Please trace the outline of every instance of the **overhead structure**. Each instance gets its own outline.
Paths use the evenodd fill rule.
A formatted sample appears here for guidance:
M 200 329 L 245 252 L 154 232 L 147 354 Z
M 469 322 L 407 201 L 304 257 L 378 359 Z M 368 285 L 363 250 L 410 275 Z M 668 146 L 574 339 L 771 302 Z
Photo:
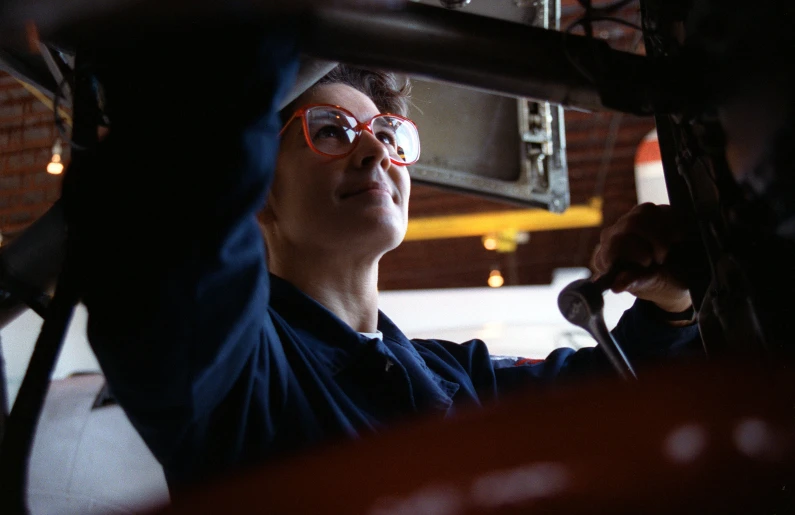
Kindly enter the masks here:
M 422 135 L 423 149 L 420 161 L 409 169 L 414 181 L 480 195 L 521 205 L 539 207 L 558 213 L 565 211 L 570 202 L 563 108 L 558 105 L 521 96 L 507 96 L 430 79 L 413 79 L 411 118 L 416 121 Z M 511 0 L 494 0 L 473 3 L 466 8 L 467 17 L 477 16 L 545 29 L 560 29 L 560 8 L 556 0 L 543 0 L 529 4 L 518 5 Z M 460 50 L 464 56 L 472 51 L 462 45 Z M 431 0 L 423 0 L 424 4 L 435 5 Z M 494 59 L 502 59 L 503 55 L 495 55 Z
M 532 232 L 589 227 L 599 227 L 602 223 L 602 199 L 592 199 L 589 205 L 573 205 L 563 214 L 551 213 L 542 209 L 529 209 L 420 218 L 409 219 L 405 241 L 410 241 L 475 236 L 504 231 L 515 231 Z

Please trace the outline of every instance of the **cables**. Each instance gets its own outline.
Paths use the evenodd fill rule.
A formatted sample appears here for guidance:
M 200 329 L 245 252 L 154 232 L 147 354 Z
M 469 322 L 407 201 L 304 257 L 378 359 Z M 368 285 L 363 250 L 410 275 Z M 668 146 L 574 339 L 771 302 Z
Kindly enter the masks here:
M 71 77 L 64 76 L 63 80 L 57 82 L 53 103 L 54 122 L 63 141 L 70 145 L 71 149 L 81 151 L 88 150 L 88 146 L 80 144 L 69 136 L 69 132 L 68 125 L 61 116 L 59 112 L 59 108 L 65 85 L 69 85 L 73 92 L 75 87 L 75 78 L 78 73 L 83 73 L 90 74 L 89 69 L 77 69 L 77 63 L 75 69 L 71 70 Z M 96 119 L 91 122 L 99 126 L 109 127 L 107 114 L 103 111 L 104 105 L 104 100 L 101 88 L 96 80 L 92 78 L 91 83 L 91 89 L 92 97 L 95 98 L 99 108 Z
M 636 1 L 637 0 L 622 0 L 603 6 L 593 7 L 591 0 L 577 0 L 586 12 L 583 15 L 568 26 L 565 31 L 567 34 L 572 32 L 577 26 L 583 26 L 587 37 L 593 38 L 593 22 L 610 22 L 630 27 L 637 30 L 641 30 L 640 26 L 634 23 L 619 17 L 613 16 L 614 13 Z
M 565 33 L 569 33 L 578 26 L 583 25 L 589 37 L 592 37 L 592 28 L 591 24 L 594 22 L 609 22 L 626 26 L 636 30 L 642 30 L 642 27 L 637 24 L 624 19 L 612 16 L 595 16 L 587 17 L 583 16 L 568 26 Z
M 55 89 L 53 103 L 54 122 L 59 132 L 62 139 L 71 145 L 71 142 L 68 136 L 68 130 L 67 125 L 59 113 L 60 100 L 63 95 L 63 89 L 67 78 L 65 78 L 58 82 Z
M 636 30 L 642 30 L 642 27 L 634 23 L 613 15 L 621 9 L 636 1 L 637 0 L 621 0 L 602 6 L 593 7 L 592 0 L 577 0 L 578 4 L 583 7 L 585 13 L 567 26 L 563 33 L 564 37 L 563 49 L 566 56 L 570 63 L 585 77 L 593 84 L 598 83 L 592 72 L 585 68 L 580 61 L 571 55 L 567 39 L 569 35 L 573 32 L 575 28 L 582 26 L 586 36 L 590 40 L 594 39 L 593 30 L 593 23 L 598 22 L 609 22 L 629 27 Z
M 65 77 L 62 81 L 58 82 L 54 95 L 53 105 L 54 121 L 62 140 L 68 144 L 73 149 L 82 150 L 86 150 L 86 147 L 80 145 L 70 138 L 68 127 L 59 113 L 59 108 L 60 100 L 63 95 L 63 88 L 67 79 Z
M 576 0 L 583 8 L 586 12 L 585 16 L 589 16 L 593 14 L 599 16 L 610 15 L 638 0 L 621 0 L 605 5 L 594 7 L 592 4 L 591 0 Z

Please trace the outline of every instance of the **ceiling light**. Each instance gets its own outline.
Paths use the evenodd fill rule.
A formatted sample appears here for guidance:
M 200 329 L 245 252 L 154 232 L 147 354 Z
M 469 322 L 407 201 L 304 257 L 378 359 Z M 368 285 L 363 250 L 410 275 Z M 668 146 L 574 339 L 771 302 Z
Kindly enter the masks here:
M 489 286 L 493 288 L 498 288 L 504 285 L 504 279 L 500 273 L 499 269 L 495 269 L 490 272 L 489 277 L 487 282 Z
M 52 150 L 52 157 L 46 168 L 47 172 L 54 175 L 58 175 L 62 173 L 64 168 L 62 161 L 62 145 L 60 139 L 56 139 L 53 145 Z
M 58 175 L 62 173 L 63 169 L 64 168 L 62 163 L 52 161 L 48 164 L 46 169 L 48 173 L 54 175 Z
M 516 251 L 518 244 L 526 244 L 530 239 L 530 234 L 527 232 L 519 231 L 515 229 L 505 229 L 482 236 L 481 240 L 485 249 L 490 250 L 494 250 L 500 253 L 508 253 Z

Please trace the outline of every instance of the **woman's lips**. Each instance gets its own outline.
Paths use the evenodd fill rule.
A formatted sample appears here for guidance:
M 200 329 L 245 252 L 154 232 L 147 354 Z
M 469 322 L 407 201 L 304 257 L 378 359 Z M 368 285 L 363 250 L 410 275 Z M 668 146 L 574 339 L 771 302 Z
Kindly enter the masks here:
M 364 194 L 368 194 L 375 195 L 382 194 L 391 197 L 390 191 L 383 184 L 377 183 L 369 184 L 349 191 L 341 195 L 341 199 L 345 199 L 356 196 Z

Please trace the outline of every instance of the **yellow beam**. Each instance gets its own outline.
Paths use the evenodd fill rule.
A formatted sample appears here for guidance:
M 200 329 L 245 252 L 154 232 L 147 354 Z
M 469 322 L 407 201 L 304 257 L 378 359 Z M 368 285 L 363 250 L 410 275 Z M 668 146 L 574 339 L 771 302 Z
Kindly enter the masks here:
M 16 79 L 18 83 L 22 85 L 25 89 L 51 110 L 54 110 L 54 104 L 52 100 L 36 88 L 26 82 L 19 79 Z M 72 126 L 72 121 L 71 116 L 63 107 L 59 106 L 58 110 L 60 117 L 64 120 L 67 125 Z
M 515 210 L 410 219 L 405 241 L 410 241 L 475 236 L 502 231 L 514 231 L 533 232 L 573 228 L 596 227 L 602 225 L 602 198 L 592 198 L 588 204 L 570 206 L 563 214 L 557 214 L 541 209 Z

